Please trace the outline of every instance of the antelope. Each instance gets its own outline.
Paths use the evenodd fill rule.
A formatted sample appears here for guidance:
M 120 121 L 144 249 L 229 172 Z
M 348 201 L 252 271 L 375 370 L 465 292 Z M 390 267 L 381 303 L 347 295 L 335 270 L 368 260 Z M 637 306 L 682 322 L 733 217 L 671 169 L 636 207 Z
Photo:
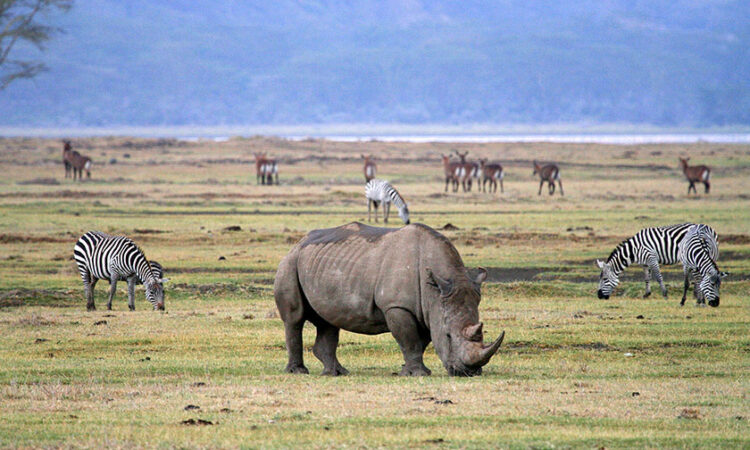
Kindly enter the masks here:
M 471 191 L 472 179 L 479 177 L 479 165 L 476 163 L 467 162 L 466 157 L 469 152 L 460 153 L 455 149 L 453 150 L 460 159 L 460 163 L 461 169 L 458 177 L 460 180 L 464 192 Z
M 459 179 L 459 175 L 461 170 L 460 163 L 456 162 L 450 161 L 451 155 L 441 155 L 443 164 L 445 179 L 445 192 L 449 191 L 448 190 L 448 186 L 449 182 L 452 184 L 453 192 L 457 192 L 458 188 Z
M 268 158 L 266 152 L 261 153 L 254 153 L 256 169 L 256 182 L 265 185 L 270 185 L 274 184 L 274 175 L 277 186 L 278 184 L 278 175 L 277 160 Z
M 555 181 L 559 182 L 560 194 L 564 195 L 562 183 L 560 178 L 559 169 L 556 164 L 547 164 L 542 166 L 534 159 L 533 164 L 534 170 L 532 174 L 533 175 L 539 174 L 540 178 L 540 182 L 538 195 L 541 195 L 542 187 L 545 181 L 548 182 L 549 195 L 553 195 L 555 191 Z
M 363 168 L 365 179 L 366 179 L 366 183 L 375 178 L 377 169 L 377 167 L 374 161 L 374 157 L 372 155 L 366 156 L 362 154 L 360 155 L 364 160 L 364 170 Z
M 482 182 L 480 186 L 482 191 L 485 192 L 485 186 L 488 181 L 490 185 L 486 192 L 496 192 L 497 190 L 498 181 L 499 181 L 502 194 L 504 192 L 503 183 L 504 173 L 502 165 L 495 163 L 487 164 L 487 157 L 479 160 L 482 176 Z
M 62 160 L 64 165 L 65 171 L 65 178 L 69 178 L 71 174 L 72 168 L 72 157 L 74 152 L 72 149 L 71 141 L 65 140 L 63 142 L 64 145 L 62 155 Z
M 710 184 L 709 180 L 710 176 L 710 168 L 704 165 L 692 166 L 692 167 L 688 165 L 689 158 L 679 158 L 682 170 L 689 183 L 688 192 L 689 196 L 691 189 L 697 194 L 695 183 L 703 183 L 705 187 L 705 193 L 708 194 L 710 190 Z
M 92 166 L 92 161 L 89 157 L 82 155 L 76 151 L 72 151 L 70 155 L 70 162 L 73 172 L 73 178 L 75 181 L 77 173 L 79 181 L 81 180 L 83 175 L 83 171 L 85 170 L 87 174 L 87 178 L 91 179 L 91 175 L 90 171 Z

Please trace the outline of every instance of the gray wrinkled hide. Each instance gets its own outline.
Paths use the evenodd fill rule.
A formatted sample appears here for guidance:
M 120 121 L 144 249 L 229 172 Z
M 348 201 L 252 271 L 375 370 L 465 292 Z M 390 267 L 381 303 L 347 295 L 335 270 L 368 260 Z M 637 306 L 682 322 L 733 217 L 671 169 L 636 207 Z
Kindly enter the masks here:
M 478 319 L 481 283 L 487 275 L 484 270 L 472 281 L 455 247 L 442 235 L 422 224 L 413 224 L 400 229 L 376 228 L 355 222 L 340 227 L 312 231 L 295 246 L 280 264 L 276 276 L 274 290 L 277 307 L 284 322 L 289 360 L 286 370 L 293 373 L 308 373 L 302 359 L 302 327 L 307 320 L 317 327 L 317 337 L 312 351 L 324 364 L 324 374 L 339 375 L 348 373 L 336 358 L 339 329 L 365 334 L 391 332 L 401 348 L 405 361 L 400 375 L 430 375 L 430 370 L 423 365 L 422 356 L 427 345 L 432 341 L 441 360 L 451 375 L 477 375 L 500 345 L 502 336 L 489 347 L 482 344 L 482 326 Z

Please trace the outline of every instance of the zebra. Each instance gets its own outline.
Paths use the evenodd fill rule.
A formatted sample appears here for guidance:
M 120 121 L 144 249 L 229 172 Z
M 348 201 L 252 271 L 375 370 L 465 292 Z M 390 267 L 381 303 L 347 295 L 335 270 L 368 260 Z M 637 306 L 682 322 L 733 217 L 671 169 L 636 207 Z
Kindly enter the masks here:
M 646 285 L 646 292 L 642 298 L 646 298 L 651 295 L 650 282 L 653 276 L 658 282 L 663 296 L 667 298 L 667 292 L 658 264 L 672 265 L 679 261 L 678 254 L 680 244 L 694 223 L 685 223 L 660 227 L 645 228 L 621 243 L 613 250 L 606 262 L 596 261 L 597 266 L 601 269 L 597 294 L 599 299 L 609 299 L 612 292 L 619 282 L 619 274 L 632 264 L 641 264 L 644 268 L 644 277 Z M 715 237 L 715 232 L 711 231 Z
M 387 181 L 379 179 L 373 179 L 366 184 L 365 189 L 365 193 L 368 203 L 368 221 L 371 221 L 371 204 L 375 208 L 375 220 L 377 223 L 377 211 L 378 205 L 382 203 L 383 207 L 384 223 L 387 223 L 390 210 L 390 204 L 392 203 L 398 208 L 400 217 L 406 225 L 410 224 L 409 213 L 408 207 L 403 198 L 395 188 Z
M 99 279 L 105 279 L 110 281 L 109 297 L 107 308 L 111 311 L 117 281 L 126 280 L 128 284 L 128 304 L 131 311 L 135 310 L 134 295 L 135 283 L 139 281 L 144 284 L 147 299 L 153 306 L 154 310 L 164 310 L 164 298 L 163 283 L 168 280 L 157 276 L 140 248 L 130 239 L 124 236 L 114 236 L 98 231 L 90 231 L 81 236 L 74 247 L 74 258 L 78 266 L 81 277 L 83 281 L 88 310 L 95 310 L 94 293 L 94 288 Z
M 719 271 L 716 261 L 718 257 L 718 246 L 716 234 L 712 228 L 702 224 L 697 224 L 689 229 L 683 240 L 678 251 L 678 259 L 682 262 L 685 275 L 683 297 L 679 306 L 684 306 L 691 278 L 694 283 L 694 293 L 697 299 L 697 306 L 705 306 L 706 299 L 711 307 L 718 307 L 720 301 L 719 292 L 721 281 L 729 273 Z
M 548 182 L 548 187 L 549 195 L 553 195 L 555 191 L 555 186 L 554 182 L 557 181 L 560 188 L 560 194 L 564 195 L 563 187 L 561 180 L 559 167 L 555 164 L 547 164 L 542 166 L 534 159 L 533 164 L 534 169 L 532 175 L 540 174 L 540 182 L 538 195 L 541 195 L 542 188 L 545 181 Z

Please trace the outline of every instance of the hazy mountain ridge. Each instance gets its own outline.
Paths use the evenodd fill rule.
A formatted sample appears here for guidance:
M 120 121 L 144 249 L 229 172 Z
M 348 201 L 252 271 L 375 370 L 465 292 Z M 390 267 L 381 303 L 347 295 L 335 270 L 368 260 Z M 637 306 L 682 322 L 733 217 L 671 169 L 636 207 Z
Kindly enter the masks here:
M 750 5 L 740 1 L 672 2 L 585 1 L 551 5 L 542 1 L 462 2 L 395 0 L 362 4 L 342 1 L 213 2 L 176 0 L 157 2 L 78 1 L 74 10 L 60 20 L 67 33 L 57 38 L 43 56 L 52 70 L 34 80 L 15 83 L 0 95 L 0 125 L 69 126 L 295 123 L 498 123 L 621 122 L 700 126 L 750 123 L 750 31 L 746 25 L 750 16 Z

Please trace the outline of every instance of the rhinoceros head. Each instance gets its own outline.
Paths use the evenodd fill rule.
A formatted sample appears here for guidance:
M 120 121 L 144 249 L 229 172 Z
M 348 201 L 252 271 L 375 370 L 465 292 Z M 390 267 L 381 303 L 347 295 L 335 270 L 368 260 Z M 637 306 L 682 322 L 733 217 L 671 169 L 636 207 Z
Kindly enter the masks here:
M 483 325 L 479 320 L 478 307 L 480 300 L 480 286 L 487 276 L 486 270 L 480 268 L 477 276 L 471 279 L 465 269 L 453 279 L 442 277 L 428 268 L 427 273 L 427 283 L 435 295 L 431 301 L 429 323 L 431 337 L 437 353 L 448 373 L 454 376 L 473 376 L 481 374 L 482 368 L 497 351 L 504 338 L 504 331 L 494 343 L 487 345 L 483 343 Z

